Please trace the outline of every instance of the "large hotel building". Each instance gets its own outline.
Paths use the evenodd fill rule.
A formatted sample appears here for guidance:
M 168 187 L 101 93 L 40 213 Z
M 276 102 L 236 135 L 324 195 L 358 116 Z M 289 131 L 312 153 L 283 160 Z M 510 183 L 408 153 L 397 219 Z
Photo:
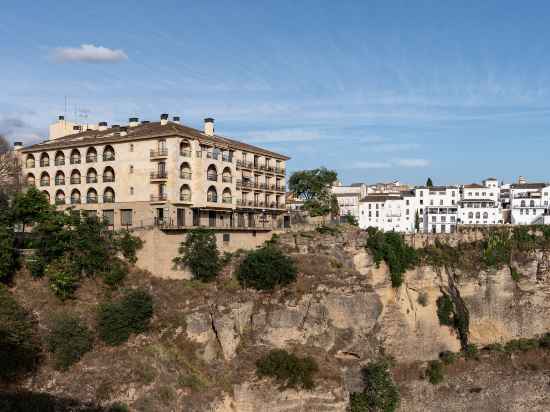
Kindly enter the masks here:
M 23 175 L 29 185 L 35 185 L 59 208 L 72 208 L 100 216 L 115 228 L 159 226 L 165 229 L 180 229 L 199 226 L 241 230 L 269 230 L 288 224 L 285 214 L 285 163 L 289 157 L 217 135 L 214 131 L 214 119 L 205 118 L 203 131 L 179 124 L 179 117 L 168 118 L 168 114 L 162 114 L 159 122 L 139 122 L 137 118 L 131 118 L 127 126 L 113 125 L 109 127 L 103 122 L 93 126 L 87 126 L 71 123 L 60 116 L 57 122 L 50 126 L 49 140 L 20 150 L 23 166 Z

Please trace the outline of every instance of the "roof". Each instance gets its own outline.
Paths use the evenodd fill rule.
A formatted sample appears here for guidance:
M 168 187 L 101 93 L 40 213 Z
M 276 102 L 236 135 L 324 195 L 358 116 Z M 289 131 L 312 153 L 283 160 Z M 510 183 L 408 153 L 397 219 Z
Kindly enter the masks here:
M 90 130 L 66 136 L 53 140 L 48 140 L 41 143 L 29 146 L 22 149 L 23 153 L 57 149 L 86 146 L 90 145 L 125 142 L 163 137 L 175 136 L 179 136 L 198 140 L 201 143 L 215 145 L 221 148 L 225 147 L 258 153 L 283 160 L 289 160 L 290 158 L 284 155 L 218 135 L 208 136 L 199 130 L 172 122 L 162 125 L 158 121 L 127 128 L 127 134 L 124 136 L 119 136 L 120 128 L 110 128 L 103 131 L 94 130 Z
M 464 185 L 464 188 L 477 188 L 482 189 L 487 187 L 480 185 L 476 183 L 474 183 L 470 184 Z
M 355 197 L 360 196 L 360 193 L 332 193 L 337 197 Z
M 353 183 L 349 186 L 354 187 L 360 187 L 366 184 L 364 183 Z
M 401 200 L 403 199 L 399 196 L 392 196 L 384 194 L 372 194 L 368 195 L 362 199 L 361 198 L 361 202 L 383 202 L 387 200 Z
M 526 183 L 518 184 L 520 183 L 516 184 L 512 184 L 511 187 L 513 189 L 541 189 L 549 185 L 546 183 Z
M 431 191 L 443 191 L 447 189 L 457 189 L 457 186 L 430 186 L 432 187 L 424 186 L 416 186 L 415 189 L 428 189 Z

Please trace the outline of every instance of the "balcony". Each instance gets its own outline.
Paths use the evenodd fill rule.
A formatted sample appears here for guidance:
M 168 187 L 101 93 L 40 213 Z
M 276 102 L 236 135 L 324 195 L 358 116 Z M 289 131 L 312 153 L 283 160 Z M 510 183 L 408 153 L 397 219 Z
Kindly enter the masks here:
M 70 182 L 70 183 L 74 185 L 77 184 L 81 184 L 81 178 L 79 177 L 71 177 Z
M 190 172 L 186 172 L 182 171 L 181 173 L 180 171 L 180 178 L 182 179 L 191 180 L 192 176 L 192 173 Z
M 97 161 L 97 156 L 93 155 L 91 156 L 86 156 L 86 163 L 96 163 Z M 80 164 L 80 159 L 78 159 L 78 163 L 76 164 Z
M 155 150 L 150 150 L 150 159 L 164 158 L 168 156 L 168 149 L 164 148 L 160 148 Z
M 87 197 L 86 199 L 86 203 L 89 204 L 94 204 L 98 203 L 98 198 L 96 197 Z
M 212 181 L 216 181 L 218 180 L 218 176 L 217 174 L 213 175 L 215 174 L 211 174 L 207 175 L 207 180 Z
M 79 157 L 71 157 L 70 160 L 70 164 L 74 165 L 75 164 L 81 164 L 81 158 Z M 97 158 L 96 159 L 97 161 Z
M 86 179 L 86 183 L 98 183 L 98 179 L 97 176 L 87 176 Z
M 49 167 L 50 165 L 49 160 L 41 160 L 40 163 L 40 167 Z
M 231 183 L 232 181 L 232 176 L 229 176 L 225 175 L 227 176 L 222 176 L 222 182 L 227 183 Z
M 56 186 L 65 185 L 65 179 L 55 179 L 55 184 Z
M 150 173 L 150 177 L 151 181 L 158 180 L 166 180 L 167 178 L 167 172 L 165 171 L 156 171 Z
M 60 199 L 55 199 L 55 204 L 58 205 L 64 205 L 66 203 L 64 197 L 63 199 L 59 198 Z
M 115 176 L 111 175 L 103 175 L 103 179 L 102 177 L 103 182 L 114 182 L 115 180 Z
M 222 159 L 225 163 L 226 162 L 232 163 L 233 161 L 233 157 L 229 155 L 222 155 Z
M 284 185 L 275 185 L 275 191 L 284 192 L 285 192 L 286 188 Z
M 185 202 L 191 202 L 191 195 L 189 194 L 180 194 L 180 201 Z
M 281 175 L 285 175 L 285 169 L 283 168 L 275 167 L 274 171 L 276 172 L 274 173 Z
M 218 197 L 215 195 L 211 195 L 207 197 L 207 202 L 212 203 L 217 203 L 218 201 Z
M 113 153 L 107 153 L 103 154 L 103 160 L 104 162 L 113 161 L 115 160 L 115 157 Z
M 253 166 L 252 162 L 248 162 L 240 160 L 238 160 L 237 159 L 236 164 L 237 169 L 250 169 L 250 171 L 253 167 Z
M 161 194 L 157 195 L 151 195 L 150 199 L 152 203 L 153 202 L 163 202 L 167 201 L 167 194 Z
M 191 155 L 191 150 L 180 150 L 180 156 L 185 157 L 189 157 L 190 159 Z
M 79 198 L 71 198 L 70 201 L 71 204 L 79 204 L 81 203 L 81 199 Z
M 227 204 L 232 204 L 232 197 L 226 197 L 222 198 L 222 203 Z
M 50 185 L 50 181 L 48 180 L 41 180 L 40 182 L 40 186 L 45 187 L 43 186 L 48 186 Z
M 57 158 L 59 159 L 55 159 L 55 166 L 64 166 L 65 164 L 65 159 L 63 158 Z
M 113 196 L 104 196 L 103 199 L 103 203 L 114 203 L 115 201 L 115 197 Z
M 221 156 L 221 154 L 216 152 L 207 152 L 207 158 L 217 160 L 219 160 Z

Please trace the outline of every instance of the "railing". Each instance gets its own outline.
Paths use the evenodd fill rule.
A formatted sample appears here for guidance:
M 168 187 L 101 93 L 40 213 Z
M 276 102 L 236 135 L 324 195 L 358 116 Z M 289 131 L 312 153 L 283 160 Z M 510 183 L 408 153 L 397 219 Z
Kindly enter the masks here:
M 86 179 L 86 183 L 97 183 L 98 181 L 98 180 L 97 176 L 87 176 Z
M 186 202 L 190 202 L 191 200 L 191 195 L 189 194 L 180 194 L 180 201 Z
M 86 163 L 93 163 L 97 162 L 97 155 L 93 155 L 89 156 L 86 156 Z M 80 158 L 78 162 L 79 164 L 80 162 Z
M 167 194 L 161 194 L 159 195 L 151 195 L 150 199 L 154 202 L 165 201 L 167 200 Z
M 55 159 L 55 165 L 57 166 L 61 166 L 65 165 L 65 159 L 63 158 L 57 158 L 59 159 Z
M 275 189 L 276 191 L 285 192 L 286 188 L 284 185 L 275 185 Z
M 115 176 L 113 175 L 103 175 L 103 179 L 102 177 L 103 182 L 114 182 L 115 180 Z
M 79 157 L 71 157 L 70 160 L 70 164 L 81 164 L 81 158 Z
M 26 163 L 26 168 L 35 168 L 35 162 L 33 161 L 34 162 L 30 162 Z
M 192 178 L 192 174 L 191 172 L 187 172 L 181 171 L 180 174 L 180 178 L 190 180 Z
M 57 205 L 61 205 L 66 203 L 64 198 L 62 199 L 55 199 L 55 204 Z
M 40 167 L 49 167 L 50 165 L 49 160 L 41 160 L 40 163 Z
M 198 150 L 196 152 L 196 157 L 198 158 L 202 158 L 202 151 Z
M 167 172 L 165 171 L 158 171 L 156 172 L 152 172 L 150 173 L 150 177 L 152 180 L 165 179 L 167 178 Z
M 71 198 L 70 201 L 71 204 L 80 204 L 81 202 L 81 198 Z
M 222 199 L 222 203 L 229 204 L 233 203 L 232 202 L 232 197 L 223 197 Z
M 207 176 L 207 180 L 212 181 L 217 181 L 218 179 L 218 175 L 208 174 Z
M 218 160 L 220 156 L 220 154 L 216 152 L 207 152 L 207 158 L 211 158 L 215 160 Z
M 279 174 L 284 175 L 285 173 L 285 169 L 283 168 L 275 167 L 274 171 L 275 171 L 276 174 Z
M 232 181 L 232 176 L 222 176 L 222 182 L 229 183 L 233 182 Z
M 115 155 L 112 153 L 106 153 L 104 154 L 103 155 L 103 160 L 104 162 L 109 161 L 114 161 L 115 159 Z
M 164 148 L 160 148 L 155 150 L 150 150 L 150 157 L 153 158 L 160 157 L 164 157 L 168 156 L 168 149 Z
M 73 184 L 81 184 L 81 178 L 79 177 L 75 178 L 77 177 L 71 177 L 70 179 L 70 183 Z
M 113 196 L 104 196 L 103 199 L 103 203 L 114 203 L 115 201 L 115 197 Z
M 218 201 L 218 197 L 216 196 L 208 196 L 207 199 L 208 202 L 213 203 L 217 203 Z
M 55 179 L 55 185 L 65 185 L 65 179 Z
M 180 150 L 180 155 L 184 157 L 191 157 L 191 150 Z
M 40 186 L 48 186 L 50 185 L 50 181 L 48 180 L 41 180 L 40 182 Z
M 96 197 L 87 197 L 86 199 L 86 203 L 91 204 L 99 203 L 98 202 L 98 198 Z
M 233 160 L 232 156 L 228 155 L 222 155 L 222 160 L 225 162 L 230 162 L 230 164 Z
M 248 162 L 240 160 L 237 160 L 236 163 L 237 168 L 253 169 L 253 165 L 252 162 Z

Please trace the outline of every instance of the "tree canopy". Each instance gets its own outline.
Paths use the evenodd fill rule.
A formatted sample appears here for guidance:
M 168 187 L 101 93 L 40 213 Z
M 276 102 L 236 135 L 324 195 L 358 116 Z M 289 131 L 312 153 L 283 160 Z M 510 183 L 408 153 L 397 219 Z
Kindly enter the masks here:
M 325 166 L 317 169 L 298 171 L 292 174 L 289 180 L 289 189 L 297 197 L 304 200 L 304 209 L 310 212 L 311 216 L 323 216 L 331 213 L 336 214 L 338 211 L 338 206 L 336 201 L 330 190 L 331 187 L 337 179 L 337 174 L 335 171 L 326 169 Z
M 426 186 L 429 187 L 433 187 L 433 183 L 431 177 L 428 177 L 427 181 L 426 182 Z

